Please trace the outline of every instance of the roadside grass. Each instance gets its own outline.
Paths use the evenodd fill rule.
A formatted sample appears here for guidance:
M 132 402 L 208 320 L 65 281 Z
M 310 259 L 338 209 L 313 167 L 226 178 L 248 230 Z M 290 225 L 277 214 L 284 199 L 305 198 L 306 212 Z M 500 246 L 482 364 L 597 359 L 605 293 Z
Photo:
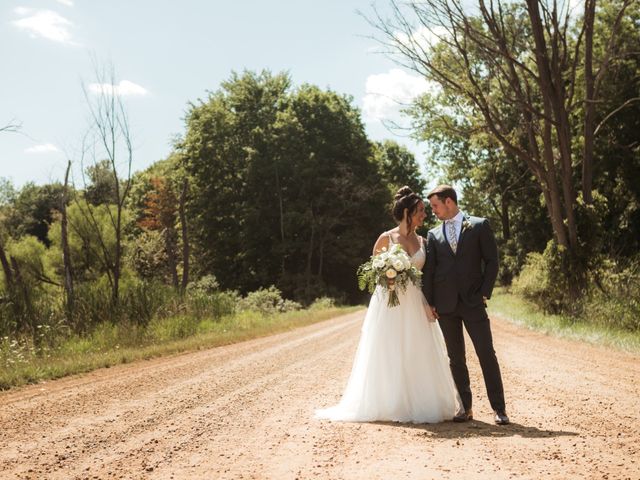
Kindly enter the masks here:
M 186 315 L 154 320 L 145 328 L 139 326 L 103 324 L 97 327 L 92 334 L 85 336 L 70 336 L 54 348 L 43 346 L 36 350 L 31 343 L 0 338 L 0 391 L 21 385 L 54 379 L 139 360 L 216 347 L 290 330 L 356 311 L 362 307 L 347 307 L 313 308 L 283 313 L 266 314 L 248 310 L 218 318 L 197 319 Z
M 601 345 L 633 353 L 640 353 L 640 333 L 613 327 L 599 323 L 597 318 L 589 318 L 587 313 L 581 318 L 577 318 L 561 315 L 546 314 L 541 311 L 532 303 L 512 293 L 507 288 L 496 288 L 488 305 L 489 316 L 496 315 L 515 324 L 550 335 L 582 341 L 597 345 Z

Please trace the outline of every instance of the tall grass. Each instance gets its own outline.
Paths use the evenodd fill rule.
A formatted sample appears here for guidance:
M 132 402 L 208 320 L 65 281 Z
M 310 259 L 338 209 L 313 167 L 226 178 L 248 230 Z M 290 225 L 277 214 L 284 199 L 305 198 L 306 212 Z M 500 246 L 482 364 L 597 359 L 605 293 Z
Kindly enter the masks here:
M 606 346 L 634 353 L 640 353 L 640 331 L 626 328 L 618 322 L 610 322 L 600 317 L 601 310 L 592 309 L 587 304 L 580 315 L 554 314 L 546 313 L 535 303 L 522 297 L 505 288 L 497 288 L 489 303 L 489 314 L 498 316 L 518 325 L 552 335 Z
M 163 283 L 143 281 L 134 277 L 125 278 L 121 285 L 121 292 L 118 302 L 114 303 L 106 279 L 78 284 L 72 309 L 68 309 L 59 290 L 41 288 L 21 297 L 13 292 L 0 292 L 0 389 L 85 371 L 100 367 L 173 352 L 219 345 L 318 321 L 348 310 L 336 308 L 331 299 L 320 299 L 304 311 L 299 303 L 283 299 L 279 290 L 273 287 L 252 292 L 243 297 L 235 291 L 220 291 L 214 276 L 206 276 L 190 284 L 183 294 Z
M 160 316 L 154 318 L 146 325 L 129 322 L 120 324 L 109 322 L 99 323 L 90 333 L 70 335 L 53 347 L 35 347 L 28 337 L 20 340 L 0 337 L 0 390 L 38 381 L 58 378 L 68 375 L 143 359 L 223 345 L 296 328 L 356 310 L 360 307 L 336 307 L 323 299 L 307 309 L 267 314 L 254 310 L 244 310 L 216 317 L 203 314 L 201 302 L 195 310 L 201 315 L 186 313 L 169 317 Z M 214 309 L 219 307 L 214 300 Z
M 640 332 L 640 256 L 616 259 L 602 255 L 593 255 L 590 268 L 585 274 L 579 297 L 567 295 L 570 289 L 578 284 L 564 249 L 551 240 L 543 253 L 532 253 L 528 254 L 526 263 L 513 283 L 513 292 L 537 305 L 545 313 L 560 315 L 571 319 L 572 323 L 581 323 L 598 326 L 603 329 L 624 330 L 631 332 Z

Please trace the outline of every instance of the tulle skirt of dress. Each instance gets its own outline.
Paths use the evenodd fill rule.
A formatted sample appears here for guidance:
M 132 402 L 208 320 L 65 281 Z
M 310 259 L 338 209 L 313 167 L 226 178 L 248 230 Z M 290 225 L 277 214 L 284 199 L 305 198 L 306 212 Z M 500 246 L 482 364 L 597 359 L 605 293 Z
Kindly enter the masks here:
M 444 340 L 438 322 L 429 322 L 424 311 L 422 291 L 410 284 L 404 292 L 399 292 L 400 305 L 392 308 L 387 307 L 387 294 L 380 286 L 374 292 L 362 327 L 361 336 L 348 384 L 338 405 L 316 411 L 316 417 L 338 421 L 388 421 L 422 423 L 435 423 L 451 419 L 459 410 L 460 400 L 451 374 Z

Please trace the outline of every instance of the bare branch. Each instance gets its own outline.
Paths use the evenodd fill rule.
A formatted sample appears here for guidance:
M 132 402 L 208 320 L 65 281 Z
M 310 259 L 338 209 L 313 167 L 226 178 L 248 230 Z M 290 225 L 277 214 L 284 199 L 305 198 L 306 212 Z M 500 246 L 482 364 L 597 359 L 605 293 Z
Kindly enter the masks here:
M 606 49 L 599 68 L 595 75 L 594 88 L 594 97 L 598 94 L 600 85 L 614 56 L 614 52 L 621 23 L 627 8 L 632 4 L 634 0 L 625 0 L 619 10 L 611 30 L 611 34 L 608 41 Z
M 5 126 L 0 127 L 0 132 L 11 133 L 16 133 L 22 130 L 22 122 L 20 122 L 14 119 L 10 120 Z
M 602 121 L 598 124 L 594 131 L 594 136 L 597 135 L 600 130 L 609 119 L 617 113 L 633 103 L 640 101 L 640 97 L 634 97 L 626 101 L 621 105 L 606 115 Z

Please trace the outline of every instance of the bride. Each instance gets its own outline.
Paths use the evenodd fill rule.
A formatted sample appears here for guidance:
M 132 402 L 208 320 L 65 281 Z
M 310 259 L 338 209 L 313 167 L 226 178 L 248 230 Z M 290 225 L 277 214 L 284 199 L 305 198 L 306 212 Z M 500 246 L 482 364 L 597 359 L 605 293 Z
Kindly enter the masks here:
M 361 334 L 350 377 L 343 395 L 338 405 L 316 411 L 316 417 L 338 421 L 388 421 L 422 423 L 433 423 L 452 419 L 460 408 L 461 402 L 451 375 L 446 349 L 441 331 L 419 287 L 409 283 L 405 291 L 398 291 L 400 306 L 387 307 L 387 292 L 379 285 L 373 294 L 363 324 Z M 424 240 L 414 230 L 423 223 L 426 216 L 424 202 L 408 187 L 403 187 L 396 193 L 392 213 L 399 226 L 381 234 L 374 246 L 373 253 L 377 254 L 394 244 L 398 244 L 408 253 L 415 268 L 422 269 L 426 258 Z

